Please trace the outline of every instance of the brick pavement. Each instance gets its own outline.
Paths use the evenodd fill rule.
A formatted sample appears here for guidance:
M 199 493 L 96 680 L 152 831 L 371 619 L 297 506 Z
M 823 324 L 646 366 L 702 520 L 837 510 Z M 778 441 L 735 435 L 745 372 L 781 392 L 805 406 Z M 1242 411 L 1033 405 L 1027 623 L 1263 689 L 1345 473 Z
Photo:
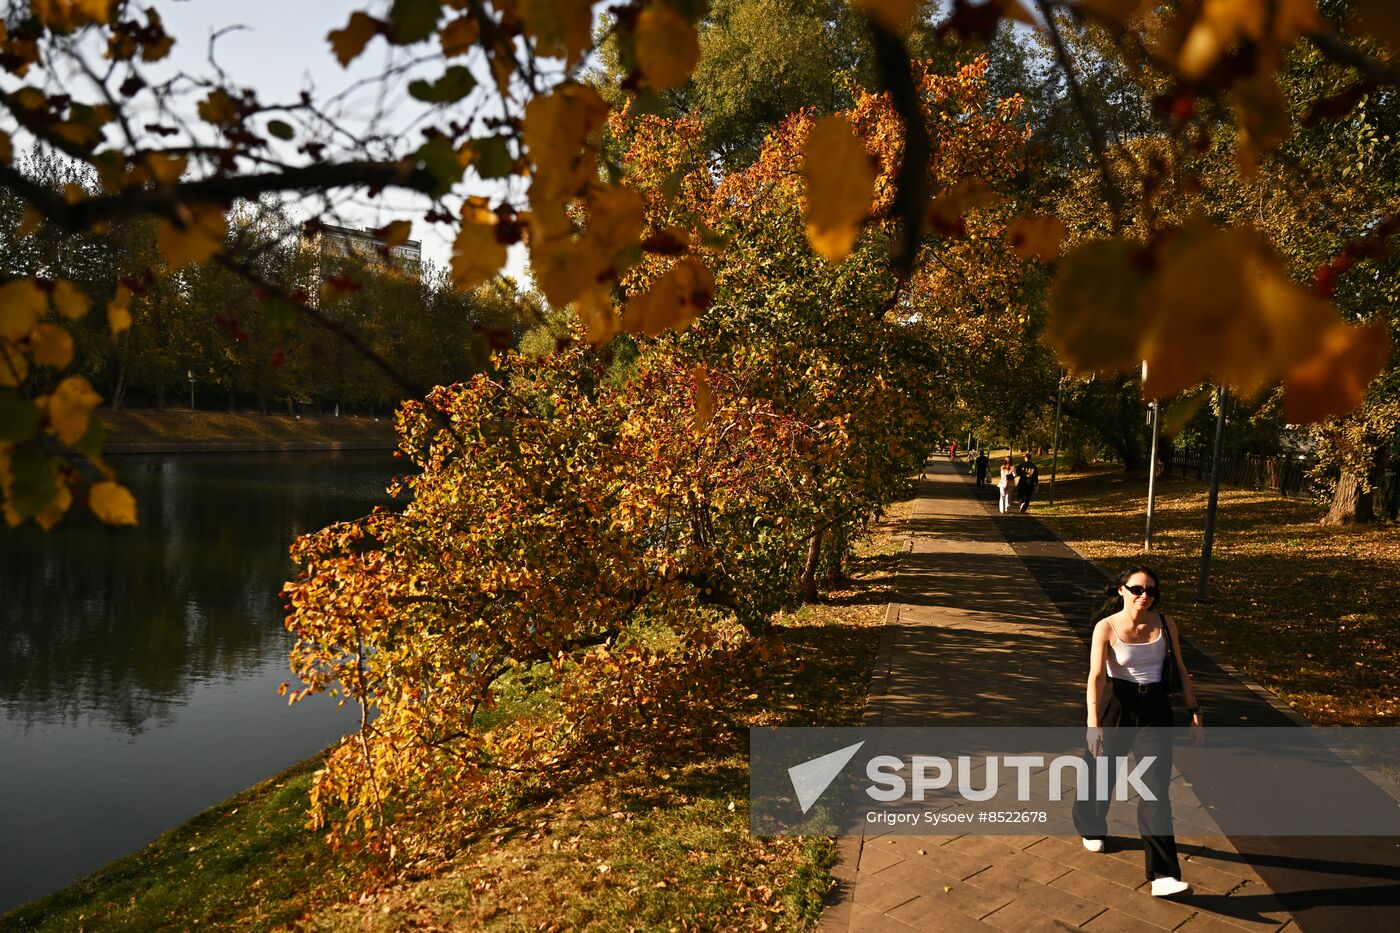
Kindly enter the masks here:
M 889 607 L 865 718 L 867 726 L 1062 725 L 1080 721 L 1085 646 L 998 526 L 971 490 L 971 481 L 942 459 L 926 467 L 912 513 L 906 523 L 907 544 L 896 586 L 900 601 Z M 1297 931 L 1297 924 L 1258 874 L 1223 837 L 1178 835 L 1184 877 L 1197 889 L 1191 896 L 1166 901 L 1147 894 L 1139 840 L 1119 837 L 1108 853 L 1088 853 L 1074 836 L 912 836 L 871 832 L 842 839 L 836 887 L 820 924 L 825 933 L 892 931 L 1090 930 L 1095 931 Z

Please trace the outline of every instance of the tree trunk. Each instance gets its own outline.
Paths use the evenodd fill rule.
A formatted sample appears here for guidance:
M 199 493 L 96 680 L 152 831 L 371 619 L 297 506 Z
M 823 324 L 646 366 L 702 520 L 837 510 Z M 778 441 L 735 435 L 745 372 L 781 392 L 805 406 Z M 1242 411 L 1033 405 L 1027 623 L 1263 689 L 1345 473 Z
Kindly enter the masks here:
M 800 579 L 802 598 L 807 602 L 816 602 L 819 597 L 816 579 L 816 574 L 820 558 L 822 541 L 825 529 L 815 532 L 809 541 L 808 553 Z
M 1339 479 L 1328 511 L 1322 522 L 1325 525 L 1340 525 L 1371 522 L 1375 520 L 1373 490 L 1363 490 L 1363 477 L 1357 474 L 1344 472 Z
M 156 407 L 157 411 L 164 412 L 166 409 L 166 391 L 164 386 L 158 386 L 156 390 Z
M 266 395 L 259 393 L 257 399 L 260 413 L 265 416 L 269 414 L 269 412 Z
M 124 404 L 124 398 L 126 390 L 126 379 L 124 363 L 119 366 L 112 399 L 112 412 L 120 412 Z
M 289 395 L 286 400 L 288 416 L 291 417 L 295 415 L 293 398 Z
M 1325 525 L 1339 525 L 1377 522 L 1378 516 L 1375 506 L 1376 491 L 1383 488 L 1385 459 L 1388 445 L 1369 433 L 1366 438 L 1370 448 L 1369 464 L 1365 474 L 1349 472 L 1344 468 L 1339 478 L 1328 512 L 1321 522 Z
M 236 413 L 236 393 L 231 387 L 228 391 L 228 412 L 232 414 Z

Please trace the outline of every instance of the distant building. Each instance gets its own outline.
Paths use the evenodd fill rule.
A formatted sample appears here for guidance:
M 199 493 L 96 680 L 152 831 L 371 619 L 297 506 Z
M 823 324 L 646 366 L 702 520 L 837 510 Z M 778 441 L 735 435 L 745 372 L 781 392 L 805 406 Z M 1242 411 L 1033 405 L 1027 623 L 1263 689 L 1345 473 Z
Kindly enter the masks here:
M 323 257 L 330 255 L 354 257 L 383 264 L 386 260 L 383 244 L 367 229 L 345 227 L 329 224 L 306 223 L 302 229 L 302 242 L 304 248 L 315 250 Z M 395 264 L 406 270 L 417 271 L 422 261 L 421 241 L 411 239 L 388 249 L 389 257 L 395 260 Z

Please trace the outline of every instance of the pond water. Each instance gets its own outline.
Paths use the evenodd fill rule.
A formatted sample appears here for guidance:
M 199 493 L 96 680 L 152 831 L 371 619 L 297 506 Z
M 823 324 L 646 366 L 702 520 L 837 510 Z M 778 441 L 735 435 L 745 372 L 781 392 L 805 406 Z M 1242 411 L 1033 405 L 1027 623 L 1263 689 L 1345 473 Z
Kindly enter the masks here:
M 357 726 L 358 714 L 317 696 L 289 708 L 276 687 L 291 678 L 286 659 L 293 638 L 284 630 L 281 585 L 295 573 L 286 549 L 297 535 L 365 514 L 377 503 L 391 504 L 384 487 L 406 464 L 387 451 L 206 454 L 113 457 L 110 461 L 141 503 L 139 528 L 109 529 L 76 512 L 47 535 L 33 527 L 0 531 L 0 913 L 54 890 L 147 842 L 235 792 L 314 754 Z

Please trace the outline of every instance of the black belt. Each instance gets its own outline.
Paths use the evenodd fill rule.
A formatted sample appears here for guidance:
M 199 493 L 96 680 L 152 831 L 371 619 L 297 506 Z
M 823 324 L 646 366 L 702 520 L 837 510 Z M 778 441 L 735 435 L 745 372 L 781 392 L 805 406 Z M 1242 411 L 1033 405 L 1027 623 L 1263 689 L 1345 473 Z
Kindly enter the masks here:
M 1110 677 L 1109 679 L 1112 683 L 1124 685 L 1122 688 L 1142 694 L 1148 694 L 1160 691 L 1164 686 L 1161 681 L 1146 683 L 1141 683 Z

